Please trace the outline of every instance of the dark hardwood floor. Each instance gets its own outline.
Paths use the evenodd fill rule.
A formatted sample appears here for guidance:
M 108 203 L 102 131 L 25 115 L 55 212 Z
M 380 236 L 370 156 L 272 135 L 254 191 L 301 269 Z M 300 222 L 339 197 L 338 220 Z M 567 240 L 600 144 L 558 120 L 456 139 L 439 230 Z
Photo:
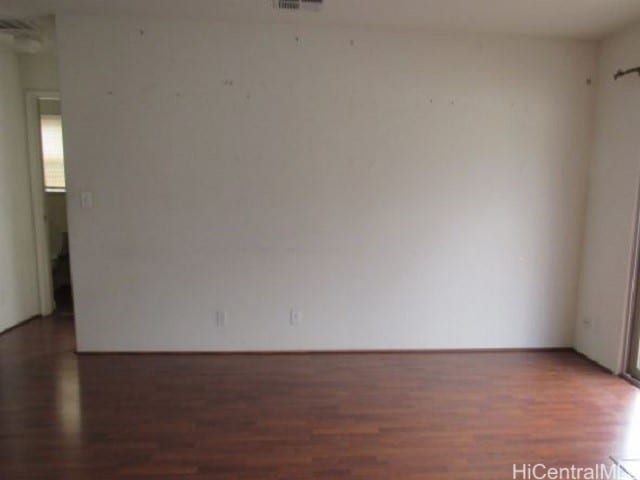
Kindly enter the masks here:
M 590 466 L 614 455 L 640 458 L 640 393 L 634 386 L 606 373 L 572 352 L 521 353 L 345 354 L 294 355 L 75 355 L 72 316 L 37 319 L 0 337 L 0 479 L 9 479 L 262 479 L 511 479 L 513 464 L 544 463 L 548 466 Z

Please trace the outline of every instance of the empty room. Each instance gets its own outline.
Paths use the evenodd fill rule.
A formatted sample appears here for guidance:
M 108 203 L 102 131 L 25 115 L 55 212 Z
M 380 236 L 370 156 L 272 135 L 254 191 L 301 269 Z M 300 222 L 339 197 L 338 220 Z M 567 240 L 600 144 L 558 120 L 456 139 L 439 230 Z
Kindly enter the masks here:
M 640 479 L 640 0 L 0 0 L 0 479 L 365 480 Z

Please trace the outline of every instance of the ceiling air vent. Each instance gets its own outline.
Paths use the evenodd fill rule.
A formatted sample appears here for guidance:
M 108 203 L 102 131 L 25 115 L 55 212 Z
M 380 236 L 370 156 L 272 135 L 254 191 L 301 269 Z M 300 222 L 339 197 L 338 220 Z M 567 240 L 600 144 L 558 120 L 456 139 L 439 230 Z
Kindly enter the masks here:
M 273 0 L 274 6 L 276 9 L 289 10 L 311 10 L 315 11 L 320 10 L 323 4 L 323 0 Z
M 33 32 L 36 30 L 33 25 L 29 22 L 24 20 L 8 18 L 0 18 L 0 32 L 12 33 L 25 32 L 23 33 Z
M 37 53 L 43 48 L 43 39 L 37 21 L 26 20 L 13 18 L 0 17 L 0 35 L 3 43 L 7 44 L 16 51 L 20 53 Z

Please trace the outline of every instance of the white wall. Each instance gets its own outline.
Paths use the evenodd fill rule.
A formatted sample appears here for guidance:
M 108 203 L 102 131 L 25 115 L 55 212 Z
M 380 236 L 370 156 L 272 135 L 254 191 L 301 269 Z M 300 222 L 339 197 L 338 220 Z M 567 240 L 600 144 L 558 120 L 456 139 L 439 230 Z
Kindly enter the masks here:
M 38 313 L 39 307 L 36 278 L 35 251 L 25 133 L 24 98 L 20 81 L 18 61 L 14 53 L 0 45 L 0 332 Z
M 536 347 L 572 345 L 586 185 L 593 88 L 585 84 L 596 68 L 594 44 L 513 37 L 435 35 L 406 30 L 246 25 L 64 15 L 58 21 L 73 274 L 80 350 L 222 350 Z M 94 209 L 81 210 L 78 195 L 83 190 L 94 192 Z M 225 328 L 215 328 L 215 309 L 227 310 L 229 322 Z M 289 326 L 290 308 L 302 310 L 302 325 Z
M 601 47 L 597 95 L 596 126 L 588 202 L 588 213 L 576 332 L 576 348 L 615 372 L 621 372 L 633 242 L 640 173 L 640 82 L 637 76 L 633 75 L 614 81 L 613 74 L 620 68 L 628 68 L 640 65 L 640 25 L 606 40 Z
M 57 91 L 59 89 L 58 74 L 58 63 L 55 51 L 46 51 L 36 54 L 23 54 L 19 55 L 19 60 L 20 72 L 23 88 L 29 90 Z

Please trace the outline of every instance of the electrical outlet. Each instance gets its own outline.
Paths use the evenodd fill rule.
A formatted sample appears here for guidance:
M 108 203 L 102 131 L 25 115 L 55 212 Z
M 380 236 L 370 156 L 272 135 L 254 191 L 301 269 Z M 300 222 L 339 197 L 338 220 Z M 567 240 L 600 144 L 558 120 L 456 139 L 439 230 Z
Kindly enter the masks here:
M 290 314 L 290 322 L 291 326 L 298 326 L 301 324 L 302 318 L 301 312 L 297 310 L 293 309 L 291 309 Z
M 216 316 L 215 321 L 216 319 L 216 325 L 218 328 L 222 328 L 226 326 L 227 324 L 227 316 L 225 311 L 223 310 L 219 310 L 217 311 L 216 312 Z

